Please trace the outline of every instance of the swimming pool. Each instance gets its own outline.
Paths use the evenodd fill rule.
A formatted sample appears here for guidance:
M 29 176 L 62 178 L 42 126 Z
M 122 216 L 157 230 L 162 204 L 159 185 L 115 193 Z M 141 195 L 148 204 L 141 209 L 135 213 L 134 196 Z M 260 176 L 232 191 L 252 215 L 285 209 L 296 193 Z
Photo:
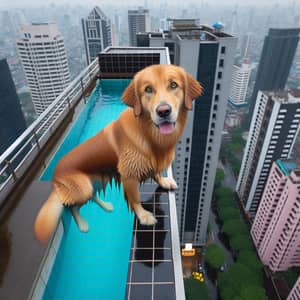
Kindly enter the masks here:
M 121 192 L 113 185 L 106 189 L 105 196 L 101 191 L 100 196 L 103 200 L 112 202 L 115 210 L 111 213 L 105 212 L 94 203 L 90 202 L 80 209 L 82 216 L 88 221 L 90 229 L 88 233 L 80 233 L 69 211 L 65 210 L 62 217 L 64 228 L 64 233 L 56 259 L 43 296 L 43 300 L 58 299 L 125 299 L 126 282 L 134 216 L 129 210 Z M 102 80 L 98 84 L 85 107 L 75 122 L 64 141 L 55 154 L 46 170 L 41 176 L 41 180 L 51 180 L 54 169 L 59 159 L 77 145 L 95 134 L 113 120 L 117 118 L 126 107 L 121 101 L 120 97 L 125 87 L 129 84 L 129 80 Z

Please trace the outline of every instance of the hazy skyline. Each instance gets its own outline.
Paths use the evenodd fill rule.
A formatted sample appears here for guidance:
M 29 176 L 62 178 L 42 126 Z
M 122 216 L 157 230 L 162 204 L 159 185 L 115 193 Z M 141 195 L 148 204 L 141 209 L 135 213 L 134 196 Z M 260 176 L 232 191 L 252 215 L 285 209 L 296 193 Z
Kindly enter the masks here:
M 101 6 L 101 5 L 118 6 L 126 6 L 130 7 L 135 6 L 144 6 L 146 2 L 150 8 L 156 5 L 160 5 L 162 3 L 166 3 L 172 6 L 179 4 L 182 6 L 182 0 L 152 0 L 151 2 L 146 0 L 117 0 L 112 3 L 110 0 L 83 0 L 45 0 L 42 2 L 38 0 L 17 0 L 13 1 L 5 0 L 0 0 L 0 9 L 13 8 L 23 7 L 28 6 L 38 6 L 49 5 L 52 3 L 58 5 L 68 5 L 72 6 L 77 5 L 88 5 L 92 6 L 96 5 Z M 185 6 L 192 4 L 204 5 L 215 6 L 247 6 L 271 6 L 276 5 L 280 6 L 299 5 L 295 0 L 290 0 L 283 3 L 277 0 L 216 0 L 212 1 L 202 0 L 199 1 L 195 0 L 190 0 L 185 2 Z

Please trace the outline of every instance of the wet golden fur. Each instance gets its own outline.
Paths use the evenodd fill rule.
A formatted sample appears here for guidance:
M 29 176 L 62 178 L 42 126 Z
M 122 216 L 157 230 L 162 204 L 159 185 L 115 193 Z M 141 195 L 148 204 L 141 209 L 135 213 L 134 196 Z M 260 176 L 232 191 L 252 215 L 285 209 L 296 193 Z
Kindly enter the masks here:
M 86 203 L 93 195 L 92 181 L 98 179 L 102 181 L 103 185 L 112 178 L 122 182 L 126 199 L 129 205 L 134 211 L 142 224 L 154 224 L 156 220 L 153 215 L 141 207 L 138 188 L 140 182 L 150 177 L 154 178 L 163 188 L 172 189 L 177 187 L 174 179 L 161 177 L 161 172 L 167 168 L 173 161 L 175 153 L 175 146 L 184 129 L 188 111 L 192 108 L 192 100 L 201 94 L 201 85 L 181 68 L 173 65 L 153 65 L 137 73 L 122 95 L 123 101 L 130 107 L 123 112 L 118 119 L 107 126 L 96 135 L 74 149 L 60 160 L 55 170 L 53 182 L 53 191 L 38 214 L 35 225 L 35 233 L 38 240 L 45 242 L 49 239 L 59 220 L 64 205 L 73 206 L 80 206 Z M 162 134 L 156 123 L 158 119 L 157 108 L 162 103 L 167 103 L 172 109 L 171 117 L 175 124 L 173 132 L 169 134 Z M 79 216 L 75 214 L 77 224 L 82 224 Z M 80 228 L 84 231 L 87 231 L 87 227 Z M 150 85 L 152 92 L 148 93 Z M 171 89 L 172 82 L 176 83 Z

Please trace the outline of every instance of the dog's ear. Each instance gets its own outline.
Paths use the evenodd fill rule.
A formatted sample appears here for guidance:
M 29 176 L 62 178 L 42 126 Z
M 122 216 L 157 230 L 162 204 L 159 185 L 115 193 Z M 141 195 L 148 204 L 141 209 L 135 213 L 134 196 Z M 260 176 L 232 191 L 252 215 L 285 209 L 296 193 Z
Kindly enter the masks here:
M 193 106 L 192 105 L 193 98 L 194 99 L 198 97 L 201 96 L 203 88 L 202 87 L 197 80 L 196 80 L 188 73 L 186 73 L 185 86 L 185 101 L 184 99 L 186 109 L 191 110 Z
M 125 90 L 122 95 L 122 97 L 121 97 L 124 103 L 133 108 L 135 116 L 139 116 L 141 114 L 142 110 L 141 106 L 141 102 L 137 94 L 135 87 L 135 80 L 134 78 Z

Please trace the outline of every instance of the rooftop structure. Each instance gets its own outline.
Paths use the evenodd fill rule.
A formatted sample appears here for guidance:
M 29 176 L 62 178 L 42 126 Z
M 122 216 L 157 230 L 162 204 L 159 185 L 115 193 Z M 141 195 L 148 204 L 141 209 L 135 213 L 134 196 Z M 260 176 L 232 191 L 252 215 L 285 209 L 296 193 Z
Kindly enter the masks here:
M 88 234 L 80 234 L 66 209 L 53 238 L 46 247 L 39 245 L 33 236 L 33 227 L 34 219 L 41 203 L 47 198 L 51 190 L 49 180 L 58 159 L 77 144 L 96 132 L 109 118 L 113 118 L 126 106 L 120 102 L 120 94 L 126 86 L 118 81 L 102 79 L 98 61 L 96 60 L 87 67 L 31 126 L 0 158 L 0 166 L 17 158 L 9 156 L 17 148 L 29 143 L 33 145 L 26 157 L 13 171 L 0 186 L 1 190 L 1 225 L 5 219 L 6 227 L 1 227 L 1 245 L 5 245 L 2 258 L 6 263 L 3 274 L 3 282 L 0 289 L 0 297 L 4 299 L 58 299 L 63 295 L 67 298 L 81 297 L 110 296 L 115 299 L 138 299 L 147 297 L 151 299 L 165 299 L 170 296 L 174 299 L 185 299 L 184 291 L 174 192 L 167 192 L 157 189 L 157 185 L 150 181 L 141 186 L 141 195 L 144 206 L 153 211 L 158 221 L 157 226 L 145 227 L 133 222 L 135 217 L 129 212 L 121 193 L 112 188 L 107 195 L 113 195 L 116 216 L 105 213 L 101 215 L 102 211 L 89 205 L 84 206 L 82 213 L 88 213 L 91 229 Z M 108 48 L 103 54 L 120 54 L 119 58 L 126 58 L 126 51 L 128 56 L 145 54 L 145 62 L 152 64 L 147 54 L 159 54 L 159 63 L 169 63 L 169 59 L 167 49 L 159 48 L 141 49 L 131 48 L 123 49 Z M 42 136 L 38 134 L 49 117 L 52 124 Z M 119 74 L 119 66 L 115 64 L 110 77 L 114 71 Z M 129 64 L 126 75 L 133 71 Z M 168 169 L 168 175 L 172 177 L 172 170 Z M 22 217 L 22 227 L 18 226 Z M 88 93 L 92 94 L 86 102 Z M 13 258 L 14 264 L 8 262 Z M 68 135 L 64 134 L 68 127 Z M 49 158 L 54 151 L 54 157 Z M 18 289 L 12 288 L 18 284 Z M 123 215 L 118 217 L 122 210 Z

